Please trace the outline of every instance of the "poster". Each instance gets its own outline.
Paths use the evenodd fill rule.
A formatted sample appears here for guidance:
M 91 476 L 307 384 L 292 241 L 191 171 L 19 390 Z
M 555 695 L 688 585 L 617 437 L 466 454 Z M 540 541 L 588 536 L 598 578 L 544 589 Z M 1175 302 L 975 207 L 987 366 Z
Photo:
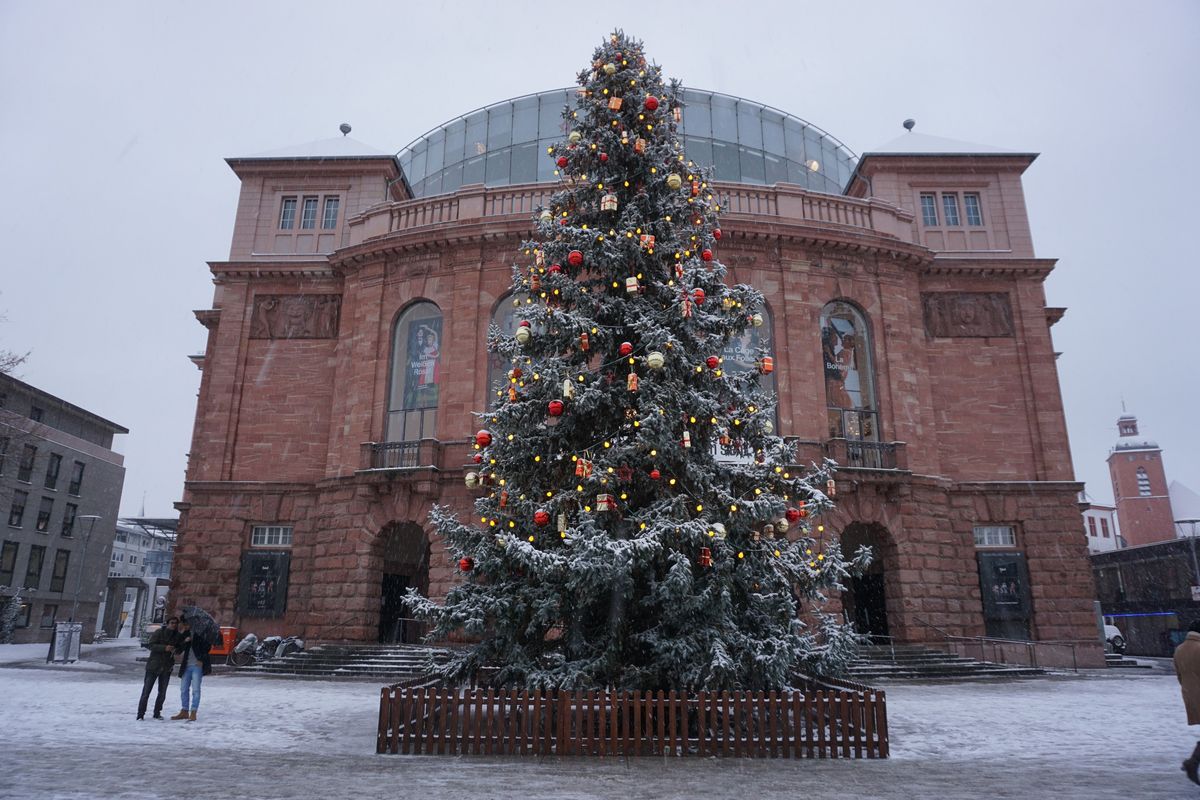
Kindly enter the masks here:
M 405 410 L 429 408 L 436 408 L 438 403 L 440 342 L 442 330 L 442 318 L 438 317 L 412 320 L 409 324 L 406 352 L 406 379 L 403 401 Z
M 248 616 L 267 617 L 281 616 L 285 612 L 290 554 L 274 552 L 249 552 L 243 554 L 243 560 L 239 597 L 239 612 Z
M 864 377 L 859 370 L 863 360 L 860 352 L 861 342 L 852 320 L 831 315 L 823 321 L 821 334 L 824 373 L 828 407 L 844 409 L 860 409 L 870 407 L 864 400 Z

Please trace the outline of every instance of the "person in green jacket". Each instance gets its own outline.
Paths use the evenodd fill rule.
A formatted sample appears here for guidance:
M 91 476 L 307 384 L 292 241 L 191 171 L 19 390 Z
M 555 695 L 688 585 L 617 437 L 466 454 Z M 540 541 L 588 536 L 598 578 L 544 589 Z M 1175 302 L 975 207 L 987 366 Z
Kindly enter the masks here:
M 155 683 L 158 687 L 153 715 L 154 719 L 163 719 L 162 711 L 178 644 L 178 617 L 170 617 L 164 626 L 153 633 L 147 644 L 150 654 L 146 664 L 144 682 L 137 712 L 137 720 L 143 720 L 147 708 L 149 696 Z

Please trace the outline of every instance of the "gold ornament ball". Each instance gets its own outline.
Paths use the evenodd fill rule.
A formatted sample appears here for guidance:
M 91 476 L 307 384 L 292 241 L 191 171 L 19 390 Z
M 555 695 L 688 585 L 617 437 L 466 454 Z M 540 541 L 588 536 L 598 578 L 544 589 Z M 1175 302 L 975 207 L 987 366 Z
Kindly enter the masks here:
M 682 179 L 680 175 L 675 173 L 672 173 L 668 175 L 666 183 L 671 190 L 679 190 L 682 185 Z

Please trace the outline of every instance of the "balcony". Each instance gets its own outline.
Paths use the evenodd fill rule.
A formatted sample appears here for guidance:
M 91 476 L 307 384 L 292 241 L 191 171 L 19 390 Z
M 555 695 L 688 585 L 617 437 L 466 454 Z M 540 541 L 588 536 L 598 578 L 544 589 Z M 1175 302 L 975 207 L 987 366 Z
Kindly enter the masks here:
M 388 442 L 362 442 L 362 467 L 359 471 L 439 470 L 443 462 L 445 448 L 438 439 L 421 439 L 412 441 Z
M 873 477 L 890 481 L 909 473 L 905 442 L 881 442 L 841 437 L 835 437 L 822 441 L 803 440 L 797 437 L 785 437 L 785 442 L 791 449 L 791 463 L 802 466 L 819 462 L 827 458 L 837 463 L 837 472 L 854 471 L 856 479 L 869 479 Z

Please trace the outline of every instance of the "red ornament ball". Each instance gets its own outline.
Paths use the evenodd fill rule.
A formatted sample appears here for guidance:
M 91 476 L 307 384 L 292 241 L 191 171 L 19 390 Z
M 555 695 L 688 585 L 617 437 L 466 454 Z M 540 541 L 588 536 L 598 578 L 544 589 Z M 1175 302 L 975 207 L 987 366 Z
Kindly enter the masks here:
M 556 161 L 557 166 L 561 168 L 566 168 L 569 162 L 567 157 L 564 155 L 559 157 Z
M 562 272 L 562 268 L 560 264 L 554 263 L 556 264 L 551 264 L 548 270 L 552 274 L 557 274 Z
M 706 249 L 702 251 L 701 256 L 702 260 L 706 262 L 711 262 L 713 258 L 713 254 L 710 249 Z
M 518 327 L 525 328 L 531 328 L 531 322 L 527 320 L 523 320 L 518 323 Z
M 710 356 L 706 359 L 706 363 L 709 369 L 716 369 L 719 364 L 719 358 L 714 355 Z
M 583 255 L 581 251 L 575 250 L 571 250 L 568 256 L 568 263 L 572 266 L 579 267 L 583 262 Z
M 652 469 L 649 473 L 650 479 L 658 481 L 661 477 L 661 472 L 657 469 Z
M 801 514 L 800 510 L 793 508 L 788 508 L 785 513 L 786 519 L 793 524 L 801 518 Z
M 696 288 L 693 293 L 693 297 L 694 301 L 697 305 L 703 304 L 706 296 L 704 290 L 700 288 Z
M 534 513 L 534 521 L 537 526 L 543 527 L 549 524 L 550 520 L 550 514 L 543 510 L 539 510 Z
M 633 345 L 629 342 L 622 342 L 619 346 L 619 352 L 621 356 L 629 356 L 633 351 Z
M 659 105 L 659 100 L 655 96 L 651 95 L 645 99 L 644 104 L 645 109 L 649 111 L 653 111 L 657 109 Z
M 486 430 L 479 430 L 475 436 L 475 442 L 480 447 L 486 447 L 490 445 L 492 441 L 492 434 Z
M 548 405 L 548 412 L 550 416 L 557 417 L 561 416 L 564 411 L 564 405 L 562 401 L 558 400 L 551 400 Z
M 459 569 L 464 572 L 469 572 L 473 569 L 474 565 L 473 559 L 467 557 L 463 557 L 458 562 Z
M 722 232 L 720 228 L 715 228 L 712 233 L 715 240 L 720 240 L 722 237 Z
M 474 463 L 478 464 L 482 463 L 482 455 L 478 453 L 473 456 Z
M 599 155 L 599 159 L 601 163 L 607 163 L 609 157 L 607 153 L 601 152 Z

